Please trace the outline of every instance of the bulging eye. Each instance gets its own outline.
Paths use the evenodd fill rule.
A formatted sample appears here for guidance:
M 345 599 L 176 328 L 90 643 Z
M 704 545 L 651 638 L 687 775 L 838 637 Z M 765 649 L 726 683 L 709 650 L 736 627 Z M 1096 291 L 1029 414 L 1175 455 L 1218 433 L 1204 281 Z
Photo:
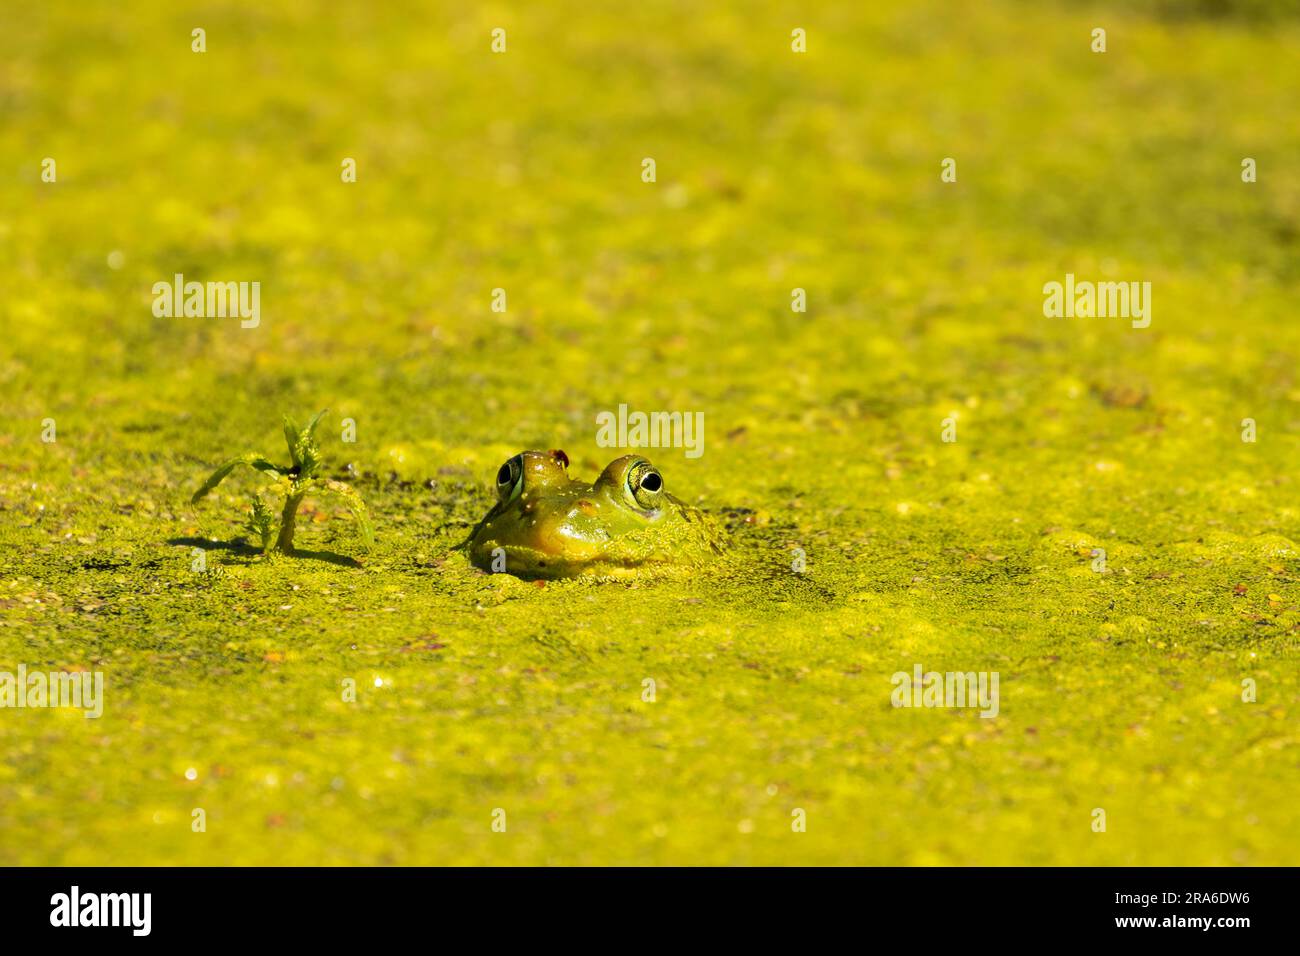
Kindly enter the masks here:
M 510 498 L 519 481 L 522 471 L 522 455 L 510 459 L 502 465 L 497 474 L 497 487 L 499 498 L 504 501 Z
M 638 461 L 629 469 L 627 481 L 628 491 L 639 506 L 646 509 L 656 509 L 663 500 L 664 484 L 660 472 L 647 461 Z

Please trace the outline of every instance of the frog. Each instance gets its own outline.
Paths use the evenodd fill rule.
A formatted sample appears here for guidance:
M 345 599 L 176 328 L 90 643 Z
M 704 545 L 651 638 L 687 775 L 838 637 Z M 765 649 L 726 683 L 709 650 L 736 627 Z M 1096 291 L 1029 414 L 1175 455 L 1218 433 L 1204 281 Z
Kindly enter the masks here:
M 496 502 L 463 543 L 472 564 L 485 571 L 503 571 L 524 579 L 574 578 L 607 580 L 685 576 L 725 552 L 721 534 L 710 516 L 667 492 L 663 473 L 645 457 L 632 453 L 615 459 L 590 484 L 569 477 L 569 458 L 563 450 L 526 450 L 508 459 L 496 472 Z

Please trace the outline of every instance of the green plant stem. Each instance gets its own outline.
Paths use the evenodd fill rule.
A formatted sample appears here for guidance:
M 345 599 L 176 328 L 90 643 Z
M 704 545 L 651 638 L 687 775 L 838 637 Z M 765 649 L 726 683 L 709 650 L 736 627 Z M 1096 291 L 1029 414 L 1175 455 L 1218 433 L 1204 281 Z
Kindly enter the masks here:
M 287 495 L 282 513 L 279 533 L 275 549 L 285 553 L 293 552 L 293 538 L 295 530 L 296 512 L 306 492 L 300 492 Z

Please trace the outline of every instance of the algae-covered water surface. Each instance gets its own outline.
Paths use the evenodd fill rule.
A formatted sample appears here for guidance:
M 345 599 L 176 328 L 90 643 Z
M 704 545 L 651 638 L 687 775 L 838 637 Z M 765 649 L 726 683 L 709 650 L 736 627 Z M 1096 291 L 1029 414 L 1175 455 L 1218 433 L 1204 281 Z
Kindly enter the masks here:
M 51 3 L 0 9 L 0 672 L 0 864 L 1289 864 L 1300 849 L 1300 548 L 1300 324 L 1300 123 L 1296 122 L 1297 19 L 1267 6 L 956 4 L 315 4 Z M 533 518 L 583 511 L 586 544 L 640 528 L 666 494 L 703 530 L 645 539 L 681 573 L 513 574 L 511 548 L 544 540 Z M 285 446 L 281 415 L 304 423 L 318 411 L 319 475 L 297 502 L 292 549 L 267 540 L 305 463 Z M 18 670 L 102 686 L 98 714 L 33 698 Z M 507 463 L 531 449 L 537 469 L 567 469 L 538 512 Z M 262 454 L 281 471 L 239 467 L 195 503 L 190 499 L 225 459 Z M 654 444 L 635 416 L 676 414 Z M 568 572 L 577 545 L 547 524 Z M 647 466 L 606 466 L 635 452 Z

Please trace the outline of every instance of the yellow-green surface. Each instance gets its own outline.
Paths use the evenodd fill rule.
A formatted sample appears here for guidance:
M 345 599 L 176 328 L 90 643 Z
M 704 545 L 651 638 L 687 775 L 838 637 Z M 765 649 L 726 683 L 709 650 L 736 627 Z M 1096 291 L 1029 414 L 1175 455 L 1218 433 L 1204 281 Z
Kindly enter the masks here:
M 382 4 L 5 2 L 0 7 L 0 666 L 102 670 L 105 714 L 0 709 L 0 863 L 125 864 L 1287 864 L 1300 850 L 1299 506 L 1300 156 L 1294 18 L 1206 17 L 1178 5 L 900 4 Z M 734 527 L 732 552 L 708 574 L 649 586 L 522 581 L 479 572 L 449 550 L 489 508 L 497 466 L 521 448 L 565 448 L 585 481 L 620 452 L 595 445 L 595 414 L 618 406 L 705 412 L 705 454 L 651 450 L 672 492 Z M 297 542 L 314 555 L 265 561 L 235 543 L 257 474 L 241 472 L 196 507 L 188 497 L 223 457 L 252 448 L 282 459 L 279 416 L 322 409 L 325 466 L 370 502 L 379 546 L 360 566 L 353 524 L 337 502 L 307 502 Z M 1151 281 L 1154 322 L 1043 318 L 1042 284 L 1065 277 Z M 153 317 L 151 286 L 179 272 L 191 279 L 262 282 L 262 323 Z M 891 674 L 915 666 L 1001 674 L 1001 713 L 890 707 Z M 215 541 L 206 576 L 190 571 L 194 538 Z M 1241 182 L 1242 157 L 1258 160 L 1258 183 Z M 1090 52 L 1093 27 L 1108 29 L 1107 53 Z M 942 420 L 957 413 L 957 442 L 941 442 Z M 808 30 L 808 53 L 790 51 L 792 28 Z M 958 182 L 940 182 L 942 158 L 957 159 Z M 357 421 L 356 444 L 341 443 L 340 419 Z M 207 29 L 207 53 L 190 52 L 193 28 Z M 357 183 L 340 182 L 343 158 L 356 158 Z M 790 311 L 794 287 L 807 289 L 808 312 Z M 490 310 L 492 289 L 508 290 L 506 313 Z M 507 52 L 489 51 L 496 26 L 507 29 Z

